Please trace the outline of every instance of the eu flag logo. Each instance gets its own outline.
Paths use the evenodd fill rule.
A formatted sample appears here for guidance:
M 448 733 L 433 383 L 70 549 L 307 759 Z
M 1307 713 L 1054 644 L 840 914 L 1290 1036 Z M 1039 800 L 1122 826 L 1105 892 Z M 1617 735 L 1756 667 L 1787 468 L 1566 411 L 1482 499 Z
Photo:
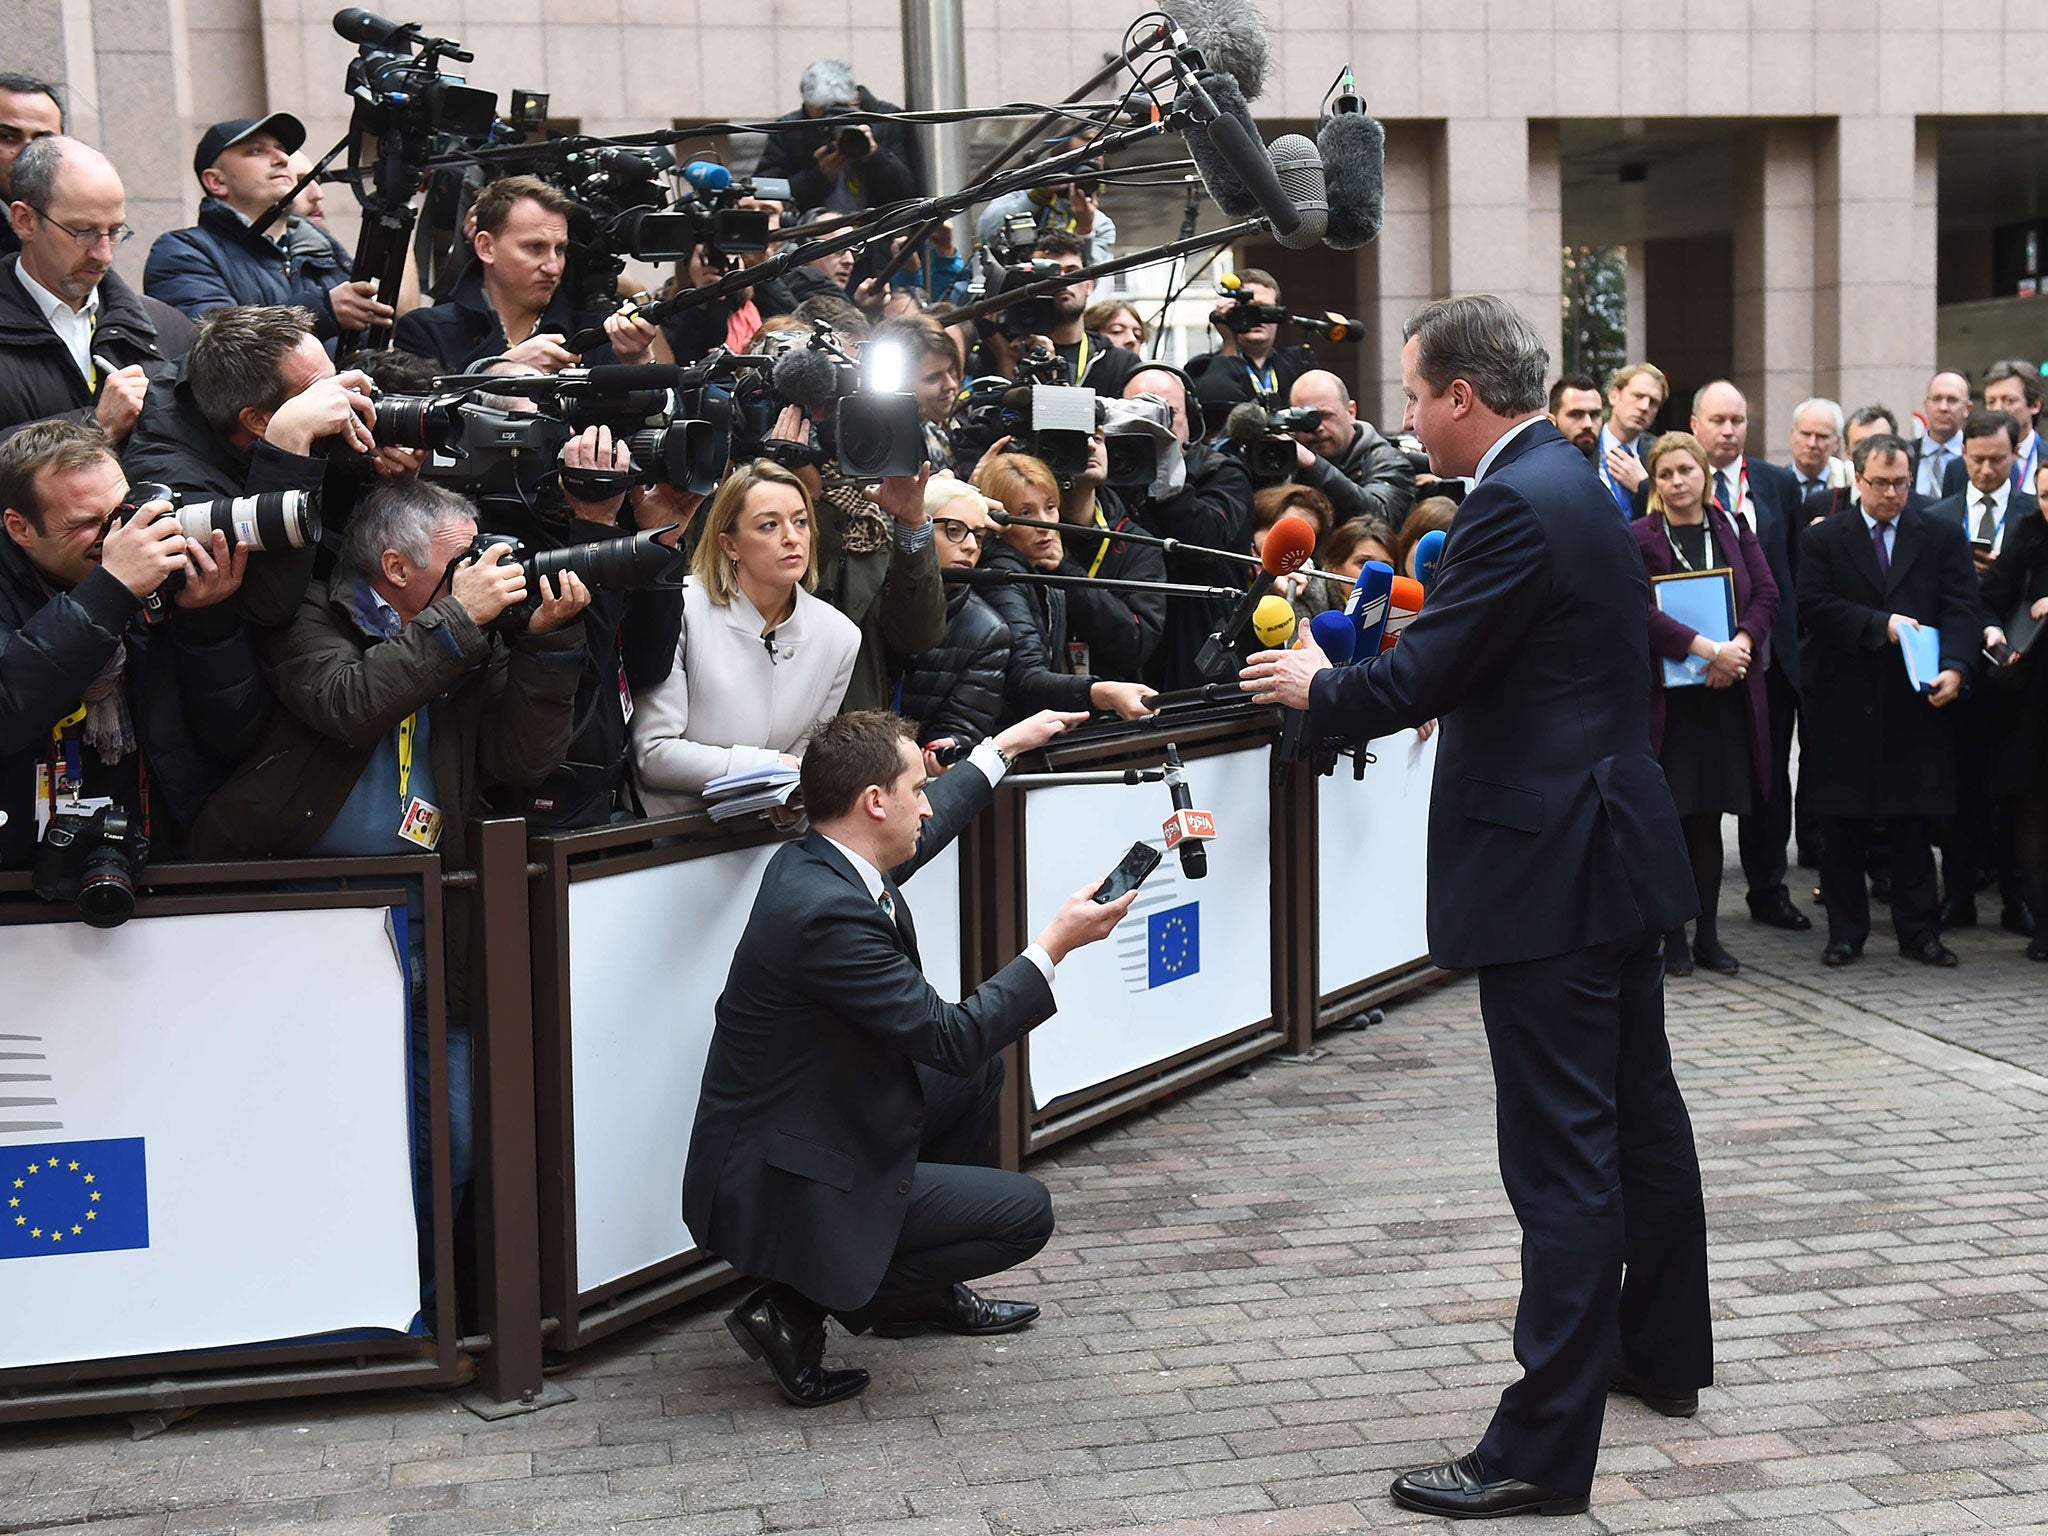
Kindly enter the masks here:
M 1200 967 L 1199 940 L 1199 902 L 1188 903 L 1151 914 L 1148 919 L 1148 990 L 1197 973 Z
M 64 1254 L 148 1248 L 149 1244 L 144 1140 L 132 1138 L 0 1147 L 0 1251 L 0 1260 Z

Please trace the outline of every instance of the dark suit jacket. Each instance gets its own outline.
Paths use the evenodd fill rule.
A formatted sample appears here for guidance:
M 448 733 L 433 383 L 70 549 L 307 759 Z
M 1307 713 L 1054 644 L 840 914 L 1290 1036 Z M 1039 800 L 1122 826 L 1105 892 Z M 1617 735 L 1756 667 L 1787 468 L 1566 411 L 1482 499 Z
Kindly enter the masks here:
M 1717 553 L 1730 567 L 1738 629 L 1749 633 L 1758 654 L 1774 632 L 1780 603 L 1779 593 L 1758 538 L 1716 505 L 1708 511 Z M 1769 708 L 1765 669 L 1753 665 L 1740 686 L 1745 693 L 1751 757 L 1759 796 L 1771 785 Z M 1674 564 L 1662 514 L 1653 514 L 1630 525 L 1641 552 L 1646 574 L 1652 578 L 1672 574 Z M 1648 609 L 1649 648 L 1653 658 L 1684 658 L 1698 632 L 1659 611 L 1653 600 Z M 1649 731 L 1653 749 L 1662 757 L 1665 699 L 1661 665 L 1653 661 L 1649 694 Z
M 1960 434 L 1955 442 L 1951 457 L 1944 470 L 1940 496 L 1935 500 L 1944 500 L 1961 494 L 1969 489 L 1967 470 L 1961 456 Z M 1911 456 L 1915 488 L 1917 492 L 1923 458 L 1930 444 L 1924 435 L 1911 443 Z
M 1899 517 L 1887 576 L 1881 578 L 1872 539 L 1861 512 L 1850 509 L 1806 529 L 1801 556 L 1805 734 L 1802 781 L 1815 814 L 1847 817 L 1938 816 L 1954 814 L 1956 792 L 1954 708 L 1937 709 L 1909 686 L 1899 648 L 1887 639 L 1888 616 L 1901 613 L 1940 630 L 1940 665 L 1971 677 L 1981 649 L 1983 614 L 1969 546 L 1958 526 L 1909 507 Z
M 1927 508 L 1929 515 L 1940 518 L 1963 530 L 1967 539 L 1973 535 L 1977 518 L 1976 505 L 1980 494 L 1965 480 L 1963 491 L 1945 497 Z M 2035 496 L 2026 493 L 2014 492 L 2008 495 L 2005 526 L 2009 537 L 2016 526 L 2024 522 L 2038 520 L 2039 508 Z
M 1790 469 L 1748 457 L 1749 488 L 1758 541 L 1778 591 L 1779 602 L 1773 632 L 1779 639 L 1769 646 L 1769 669 L 1774 670 L 1796 691 L 1800 684 L 1798 633 L 1797 566 L 1798 532 L 1805 522 L 1797 476 Z
M 871 1300 L 898 1241 L 922 1134 L 924 1099 L 914 1062 L 964 1076 L 1055 1011 L 1051 989 L 1031 960 L 1020 955 L 958 1004 L 945 1002 L 921 973 L 909 907 L 894 886 L 949 843 L 992 798 L 980 771 L 964 765 L 931 782 L 932 812 L 914 858 L 887 876 L 897 916 L 884 912 L 846 858 L 818 833 L 779 849 L 770 862 L 719 1002 L 682 1189 L 682 1215 L 699 1242 L 751 1277 L 784 1282 L 826 1308 L 845 1312 Z
M 1428 927 L 1432 956 L 1444 968 L 1469 968 L 1526 961 L 1676 927 L 1696 912 L 1695 890 L 1674 804 L 1648 741 L 1648 582 L 1626 524 L 1587 459 L 1545 420 L 1519 433 L 1458 508 L 1428 601 L 1392 650 L 1369 662 L 1319 673 L 1311 689 L 1310 729 L 1318 739 L 1360 743 L 1435 717 L 1442 720 L 1429 819 Z
M 2016 668 L 2002 679 L 2004 690 L 2017 699 L 2017 716 L 2006 739 L 1995 748 L 1992 763 L 1992 790 L 1999 795 L 2022 794 L 2037 803 L 2048 799 L 2048 641 L 2037 641 Z M 2021 521 L 2009 521 L 1999 556 L 1980 583 L 1988 622 L 2011 630 L 2016 608 L 2048 597 L 2048 526 L 2035 507 L 2035 514 Z

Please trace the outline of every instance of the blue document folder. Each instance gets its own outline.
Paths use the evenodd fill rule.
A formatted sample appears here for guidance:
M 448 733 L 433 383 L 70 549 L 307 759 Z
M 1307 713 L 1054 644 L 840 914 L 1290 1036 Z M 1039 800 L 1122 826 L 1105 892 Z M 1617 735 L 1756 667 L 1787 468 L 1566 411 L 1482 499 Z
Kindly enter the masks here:
M 1940 671 L 1940 633 L 1930 625 L 1914 629 L 1901 627 L 1900 648 L 1909 682 L 1917 692 L 1931 692 Z
M 1725 643 L 1733 638 L 1736 620 L 1731 569 L 1717 568 L 1705 571 L 1676 573 L 1652 578 L 1653 598 L 1661 612 L 1709 639 Z M 1689 655 L 1680 659 L 1662 658 L 1662 684 L 1667 688 L 1704 685 L 1708 664 L 1703 658 Z

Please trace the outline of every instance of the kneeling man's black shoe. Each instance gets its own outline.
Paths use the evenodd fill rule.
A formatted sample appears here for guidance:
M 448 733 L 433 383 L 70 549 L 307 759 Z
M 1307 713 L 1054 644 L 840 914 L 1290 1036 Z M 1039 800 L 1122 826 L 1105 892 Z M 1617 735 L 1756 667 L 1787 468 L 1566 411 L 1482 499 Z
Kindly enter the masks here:
M 962 1283 L 955 1283 L 947 1294 L 930 1311 L 872 1325 L 871 1331 L 881 1337 L 898 1338 L 925 1331 L 940 1331 L 972 1336 L 1006 1333 L 1022 1327 L 1036 1319 L 1041 1309 L 1035 1304 L 983 1298 Z
M 1561 1515 L 1583 1513 L 1589 1506 L 1589 1496 L 1547 1488 L 1514 1478 L 1485 1476 L 1476 1451 L 1449 1463 L 1407 1471 L 1394 1481 L 1389 1491 L 1394 1502 L 1406 1508 L 1452 1518 L 1487 1518 L 1526 1514 Z
M 1611 1380 L 1611 1391 L 1637 1398 L 1653 1411 L 1668 1417 L 1691 1417 L 1697 1413 L 1699 1402 L 1698 1391 L 1666 1388 L 1649 1383 L 1627 1371 L 1616 1371 Z
M 806 1324 L 792 1319 L 765 1287 L 752 1292 L 727 1318 L 727 1327 L 746 1354 L 768 1365 L 778 1387 L 787 1400 L 798 1407 L 819 1407 L 851 1397 L 868 1387 L 870 1372 L 860 1368 L 825 1368 L 821 1361 L 826 1332 L 822 1321 Z

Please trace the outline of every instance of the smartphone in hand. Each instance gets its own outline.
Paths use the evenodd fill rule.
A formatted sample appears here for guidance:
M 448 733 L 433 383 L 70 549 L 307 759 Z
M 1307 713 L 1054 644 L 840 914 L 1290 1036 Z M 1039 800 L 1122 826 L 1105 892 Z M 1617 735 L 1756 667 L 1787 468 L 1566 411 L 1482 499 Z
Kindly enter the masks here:
M 1107 904 L 1138 888 L 1163 859 L 1158 849 L 1144 842 L 1135 842 L 1119 864 L 1095 891 L 1091 899 L 1098 903 Z

